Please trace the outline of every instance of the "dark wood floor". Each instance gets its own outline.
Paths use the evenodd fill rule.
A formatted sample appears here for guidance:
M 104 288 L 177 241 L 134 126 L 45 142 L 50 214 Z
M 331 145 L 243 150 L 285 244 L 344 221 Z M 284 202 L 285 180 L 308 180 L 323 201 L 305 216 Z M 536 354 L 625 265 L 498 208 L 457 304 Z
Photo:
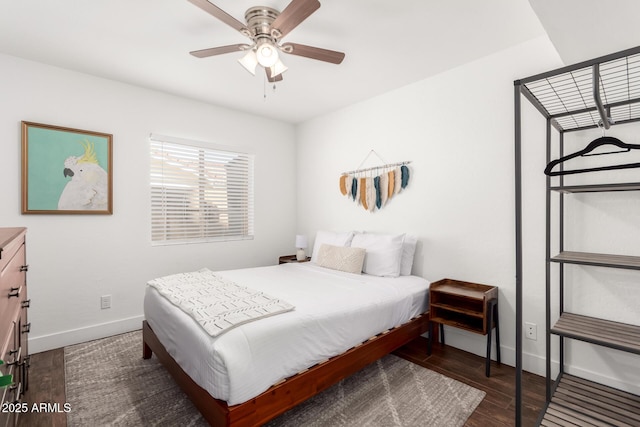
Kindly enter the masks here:
M 485 376 L 485 359 L 481 357 L 447 346 L 434 345 L 432 356 L 426 354 L 426 339 L 420 338 L 395 352 L 396 354 L 423 366 L 487 392 L 486 396 L 466 423 L 467 427 L 505 427 L 514 425 L 515 413 L 515 372 L 514 368 L 492 362 L 490 379 Z M 61 408 L 65 402 L 64 379 L 64 356 L 62 348 L 31 355 L 30 384 L 24 399 L 31 405 L 35 403 L 59 403 Z M 539 413 L 544 405 L 545 385 L 544 378 L 524 372 L 522 381 L 523 391 L 522 425 L 526 427 L 535 425 Z M 66 413 L 26 413 L 19 420 L 19 426 L 32 427 L 66 426 Z
M 441 346 L 435 343 L 430 357 L 426 353 L 426 339 L 420 338 L 397 350 L 396 354 L 432 370 L 486 392 L 486 396 L 465 424 L 466 427 L 508 427 L 515 425 L 515 368 L 503 364 L 499 365 L 491 361 L 490 378 L 485 377 L 485 358 L 448 346 Z M 540 376 L 523 372 L 522 383 L 522 427 L 535 426 L 539 414 L 545 405 L 545 378 Z
M 58 349 L 34 354 L 30 357 L 29 381 L 28 389 L 24 396 L 23 401 L 28 402 L 30 409 L 34 403 L 38 404 L 45 403 L 57 403 L 63 406 L 66 401 L 65 396 L 64 353 L 63 349 Z M 19 416 L 19 426 L 30 427 L 62 427 L 67 425 L 66 420 L 66 414 L 63 412 L 48 413 L 44 412 L 28 412 Z

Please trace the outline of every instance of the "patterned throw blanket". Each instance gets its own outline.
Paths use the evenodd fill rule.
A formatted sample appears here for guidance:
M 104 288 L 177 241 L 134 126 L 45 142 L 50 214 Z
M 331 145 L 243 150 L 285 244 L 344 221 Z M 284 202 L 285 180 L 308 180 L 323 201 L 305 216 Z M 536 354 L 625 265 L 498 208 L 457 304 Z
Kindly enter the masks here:
M 293 310 L 294 306 L 286 302 L 268 295 L 262 292 L 242 286 L 219 276 L 209 270 L 204 269 L 196 272 L 183 273 L 166 276 L 149 281 L 148 285 L 156 289 L 172 303 L 196 320 L 211 336 L 215 337 L 232 328 L 251 321 Z

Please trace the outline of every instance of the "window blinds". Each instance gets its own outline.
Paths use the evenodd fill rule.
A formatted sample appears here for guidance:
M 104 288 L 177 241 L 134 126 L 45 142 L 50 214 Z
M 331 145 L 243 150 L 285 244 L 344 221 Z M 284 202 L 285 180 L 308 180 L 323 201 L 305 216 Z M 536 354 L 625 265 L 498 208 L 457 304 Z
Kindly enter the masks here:
M 151 193 L 151 231 L 153 244 L 187 243 L 226 240 L 253 239 L 253 171 L 254 155 L 204 146 L 175 138 L 152 135 L 150 143 L 151 160 L 150 171 Z

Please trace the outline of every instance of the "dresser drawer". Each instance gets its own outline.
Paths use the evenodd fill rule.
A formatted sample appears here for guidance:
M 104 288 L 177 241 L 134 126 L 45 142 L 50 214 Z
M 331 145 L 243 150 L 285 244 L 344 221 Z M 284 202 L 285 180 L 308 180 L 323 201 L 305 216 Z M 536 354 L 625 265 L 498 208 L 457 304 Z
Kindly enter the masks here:
M 7 325 L 18 317 L 24 301 L 26 298 L 26 274 L 24 270 L 25 250 L 24 245 L 21 245 L 10 261 L 6 264 L 4 269 L 0 273 L 0 325 Z M 4 326 L 0 328 L 0 343 L 3 342 L 3 337 L 6 337 L 6 330 Z
M 14 256 L 18 249 L 25 244 L 25 235 L 26 229 L 20 228 L 11 228 L 7 229 L 0 229 L 0 272 Z
M 26 283 L 26 272 L 27 268 L 26 264 L 25 249 L 25 245 L 19 245 L 14 253 L 12 258 L 8 260 L 4 267 L 0 271 L 0 288 L 9 290 L 10 287 L 15 287 L 19 284 L 22 285 Z
M 21 390 L 22 386 L 17 374 L 18 370 L 18 366 L 14 364 L 10 365 L 0 365 L 0 373 L 3 375 L 9 374 L 13 375 L 13 384 L 4 388 L 0 388 L 0 409 L 0 427 L 17 426 L 18 416 L 23 407 L 15 404 L 20 402 L 21 398 Z
M 14 427 L 18 425 L 18 417 L 20 413 L 26 409 L 21 403 L 21 399 L 20 394 L 21 386 L 20 382 L 16 382 L 7 388 L 0 389 L 0 406 L 3 410 L 0 410 L 0 427 Z M 14 381 L 16 381 L 15 376 L 14 377 Z
M 14 405 L 21 401 L 23 388 L 21 371 L 21 364 L 23 355 L 22 350 L 19 346 L 19 328 L 17 322 L 11 322 L 7 327 L 11 332 L 5 342 L 0 342 L 0 358 L 5 362 L 0 367 L 0 375 L 12 375 L 13 384 L 4 388 L 0 388 L 0 404 L 4 411 L 0 411 L 0 427 L 11 426 L 17 425 L 18 415 L 22 407 Z
M 20 360 L 20 354 L 18 335 L 18 325 L 17 321 L 11 321 L 6 324 L 5 328 L 8 333 L 2 341 L 0 341 L 0 359 L 4 360 L 4 364 L 0 366 L 0 370 L 9 368 L 15 363 L 12 363 Z
M 12 379 L 15 385 L 19 381 L 18 374 L 19 365 L 14 360 L 12 355 L 9 360 L 2 359 L 5 363 L 2 365 L 0 365 L 0 376 L 8 375 L 12 375 L 14 377 Z M 14 400 L 19 396 L 14 393 L 12 395 L 13 386 L 8 386 L 0 389 L 0 402 L 9 402 Z
M 0 359 L 2 359 L 4 363 L 0 367 L 0 375 L 5 375 L 12 374 L 14 382 L 18 381 L 17 376 L 18 363 L 19 363 L 21 356 L 21 351 L 18 345 L 17 334 L 17 326 L 16 322 L 11 322 L 7 325 L 8 335 L 3 341 L 0 341 Z M 0 389 L 0 401 L 7 402 L 6 398 L 11 391 L 10 387 Z

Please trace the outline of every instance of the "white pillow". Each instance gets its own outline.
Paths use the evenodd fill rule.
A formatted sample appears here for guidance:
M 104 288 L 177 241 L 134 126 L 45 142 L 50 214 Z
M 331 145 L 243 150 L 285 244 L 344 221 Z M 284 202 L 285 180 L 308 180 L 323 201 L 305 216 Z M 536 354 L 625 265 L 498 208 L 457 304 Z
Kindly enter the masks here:
M 366 252 L 363 269 L 364 273 L 377 276 L 388 277 L 396 277 L 400 276 L 402 251 L 405 234 L 395 235 L 387 235 L 367 233 L 361 233 L 354 236 L 350 246 L 355 247 L 364 248 Z
M 323 244 L 319 250 L 317 263 L 319 266 L 332 269 L 357 274 L 361 274 L 363 266 L 366 251 L 362 248 L 336 246 L 325 244 Z
M 401 266 L 400 275 L 411 275 L 412 269 L 412 265 L 414 261 L 414 257 L 417 243 L 417 236 L 405 235 L 403 246 L 401 261 Z
M 350 246 L 351 241 L 354 235 L 354 232 L 340 232 L 318 231 L 315 238 L 312 254 L 311 262 L 317 262 L 317 258 L 319 250 L 322 244 L 327 244 L 335 246 Z

